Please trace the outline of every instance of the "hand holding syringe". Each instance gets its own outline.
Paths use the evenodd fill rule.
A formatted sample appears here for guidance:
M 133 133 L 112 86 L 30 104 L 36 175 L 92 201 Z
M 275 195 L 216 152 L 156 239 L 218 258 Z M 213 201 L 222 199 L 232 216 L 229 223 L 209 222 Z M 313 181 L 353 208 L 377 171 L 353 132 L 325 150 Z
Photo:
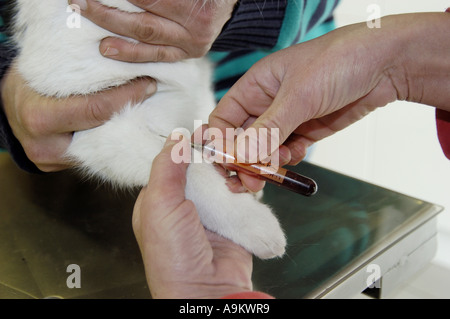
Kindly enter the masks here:
M 317 183 L 312 179 L 276 165 L 265 164 L 260 162 L 252 163 L 240 163 L 235 156 L 225 151 L 224 148 L 219 148 L 215 147 L 214 143 L 209 143 L 204 145 L 197 143 L 190 142 L 190 146 L 201 153 L 203 158 L 208 161 L 223 164 L 227 169 L 235 171 L 243 172 L 247 174 L 258 178 L 283 188 L 305 196 L 310 196 L 315 194 L 318 188 Z M 167 138 L 166 137 L 161 135 L 161 137 Z

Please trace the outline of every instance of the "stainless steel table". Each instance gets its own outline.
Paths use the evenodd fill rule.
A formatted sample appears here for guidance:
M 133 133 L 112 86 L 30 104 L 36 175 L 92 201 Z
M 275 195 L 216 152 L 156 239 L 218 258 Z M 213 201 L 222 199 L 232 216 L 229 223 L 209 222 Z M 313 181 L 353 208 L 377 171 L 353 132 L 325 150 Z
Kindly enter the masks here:
M 285 258 L 266 261 L 255 260 L 253 280 L 256 289 L 267 292 L 278 298 L 349 298 L 365 290 L 375 296 L 382 297 L 422 268 L 433 257 L 436 247 L 436 217 L 441 207 L 385 189 L 306 163 L 302 163 L 294 169 L 315 179 L 319 186 L 318 194 L 310 198 L 303 197 L 268 184 L 263 200 L 274 207 L 288 236 L 288 248 Z M 104 185 L 81 179 L 74 173 L 66 172 L 42 175 L 30 175 L 18 169 L 6 153 L 0 153 L 0 298 L 150 298 L 139 250 L 132 231 L 131 216 L 137 192 L 117 192 Z M 79 266 L 78 280 L 82 288 L 70 288 L 68 282 L 75 272 L 69 265 Z M 366 289 L 369 284 L 375 288 Z

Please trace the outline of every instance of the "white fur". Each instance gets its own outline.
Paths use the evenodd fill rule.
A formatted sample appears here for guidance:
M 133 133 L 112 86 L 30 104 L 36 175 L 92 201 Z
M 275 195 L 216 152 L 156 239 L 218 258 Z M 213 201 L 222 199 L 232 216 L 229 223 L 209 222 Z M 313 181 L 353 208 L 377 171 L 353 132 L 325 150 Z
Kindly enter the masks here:
M 120 186 L 130 187 L 147 185 L 152 161 L 161 149 L 164 141 L 159 135 L 169 135 L 173 129 L 181 127 L 193 130 L 194 120 L 202 120 L 205 124 L 215 103 L 211 83 L 211 67 L 206 58 L 187 60 L 175 63 L 124 63 L 105 58 L 98 51 L 99 41 L 112 34 L 83 18 L 81 22 L 81 28 L 68 28 L 66 21 L 72 13 L 67 13 L 67 0 L 17 0 L 16 38 L 20 51 L 18 58 L 18 69 L 31 87 L 42 94 L 60 97 L 65 97 L 74 94 L 87 94 L 121 84 L 140 76 L 150 76 L 158 80 L 158 92 L 140 105 L 128 105 L 101 127 L 75 133 L 67 154 L 78 162 L 85 173 Z M 252 194 L 234 194 L 229 191 L 222 178 L 210 163 L 190 164 L 187 175 L 186 197 L 194 202 L 205 227 L 234 241 L 261 258 L 269 258 L 283 255 L 286 242 L 282 229 L 270 208 L 256 200 Z M 126 0 L 101 0 L 105 4 L 129 11 L 141 11 Z

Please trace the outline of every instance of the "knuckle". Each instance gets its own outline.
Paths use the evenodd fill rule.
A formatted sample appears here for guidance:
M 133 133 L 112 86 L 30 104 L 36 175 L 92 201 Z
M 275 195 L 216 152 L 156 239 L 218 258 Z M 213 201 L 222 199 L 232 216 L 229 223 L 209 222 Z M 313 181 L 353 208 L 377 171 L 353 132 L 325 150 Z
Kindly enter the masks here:
M 138 51 L 137 44 L 136 46 L 135 44 L 131 46 L 130 51 L 129 58 L 130 56 L 130 62 L 134 63 L 138 62 L 139 57 L 139 53 Z
M 135 36 L 136 39 L 141 42 L 148 43 L 152 42 L 153 41 L 158 38 L 159 34 L 158 30 L 158 26 L 153 23 L 150 22 L 150 20 L 146 20 L 146 16 L 142 14 L 137 14 L 139 18 L 137 19 L 137 23 L 135 23 L 132 32 Z
M 143 7 L 147 6 L 148 4 L 148 0 L 133 0 L 134 4 L 137 6 L 142 8 Z
M 23 109 L 20 115 L 20 122 L 23 128 L 27 131 L 30 136 L 39 136 L 45 134 L 48 130 L 48 122 L 45 116 L 43 116 L 31 110 L 27 110 Z
M 183 49 L 179 48 L 169 48 L 162 47 L 155 49 L 159 51 L 160 52 L 153 52 L 154 56 L 155 62 L 176 62 L 185 59 L 189 58 L 193 58 L 196 56 L 194 56 Z
M 31 139 L 29 139 L 21 142 L 22 145 L 27 156 L 29 160 L 35 164 L 38 168 L 42 170 L 41 167 L 44 168 L 46 160 L 47 155 L 43 150 L 40 144 L 35 141 Z
M 286 134 L 288 135 L 285 131 L 285 125 L 283 125 L 284 121 L 277 117 L 272 117 L 265 117 L 261 124 L 263 128 L 267 128 L 269 130 L 269 134 L 271 133 L 270 129 L 279 129 L 278 134 L 279 134 L 278 138 L 281 139 L 281 138 L 286 136 Z
M 157 62 L 165 61 L 165 60 L 167 57 L 166 53 L 163 47 L 159 46 L 158 45 L 155 49 L 154 58 L 156 63 Z
M 95 123 L 97 126 L 99 122 L 100 123 L 104 122 L 106 119 L 103 110 L 103 103 L 98 102 L 100 101 L 94 100 L 96 101 L 89 101 L 88 104 L 87 108 L 85 110 L 86 114 L 85 115 L 86 119 L 92 123 Z
M 28 159 L 35 164 L 38 169 L 46 173 L 58 171 L 71 166 L 65 159 L 64 150 L 59 150 L 56 146 L 55 139 L 51 137 L 39 139 L 28 138 L 20 142 L 22 146 Z
M 212 1 L 208 1 L 200 8 L 197 10 L 196 14 L 196 18 L 199 22 L 209 24 L 207 25 L 211 24 L 211 22 L 215 20 L 215 14 L 218 9 L 218 5 Z

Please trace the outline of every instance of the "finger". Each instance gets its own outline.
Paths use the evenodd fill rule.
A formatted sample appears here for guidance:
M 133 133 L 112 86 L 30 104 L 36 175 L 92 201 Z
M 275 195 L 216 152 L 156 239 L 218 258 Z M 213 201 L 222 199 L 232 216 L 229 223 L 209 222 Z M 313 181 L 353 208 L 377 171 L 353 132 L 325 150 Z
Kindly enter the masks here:
M 144 195 L 146 192 L 146 187 L 144 187 L 139 194 L 137 199 L 135 203 L 132 218 L 132 228 L 136 238 L 138 244 L 141 250 L 143 250 L 142 243 L 141 226 L 142 228 L 141 217 L 142 213 L 141 212 L 141 208 Z
M 108 37 L 101 41 L 99 49 L 101 54 L 105 57 L 120 61 L 136 63 L 151 62 L 175 62 L 188 57 L 187 52 L 180 48 L 175 46 L 159 45 L 148 44 L 140 42 L 131 42 L 120 38 Z
M 234 193 L 244 193 L 248 191 L 246 187 L 243 184 L 238 175 L 232 175 L 234 176 L 227 177 L 225 182 L 230 191 Z
M 188 14 L 195 10 L 195 8 L 199 1 L 190 1 L 168 0 L 144 0 L 146 1 L 138 0 L 126 0 L 131 3 L 137 7 L 143 10 L 151 12 L 157 15 L 162 17 L 166 17 L 170 16 L 172 19 L 177 20 L 183 19 Z
M 166 245 L 167 249 L 172 248 L 177 249 L 181 246 L 177 241 L 179 237 L 175 236 L 166 237 L 169 232 L 179 235 L 184 230 L 195 236 L 197 234 L 188 228 L 196 225 L 200 225 L 200 221 L 194 205 L 192 202 L 185 199 L 186 171 L 189 164 L 185 163 L 176 164 L 172 160 L 172 149 L 181 141 L 174 141 L 169 137 L 160 153 L 155 158 L 153 162 L 148 185 L 143 188 L 135 204 L 133 216 L 133 229 L 140 245 L 149 245 L 149 240 L 158 245 L 161 244 Z M 171 247 L 171 241 L 167 238 L 175 240 L 175 245 Z M 183 138 L 180 143 L 188 143 L 187 139 Z M 180 251 L 177 252 L 176 256 L 180 256 Z M 146 248 L 141 246 L 141 249 Z
M 237 174 L 242 184 L 245 188 L 247 190 L 253 193 L 255 193 L 263 189 L 265 185 L 265 181 L 255 176 L 249 175 L 245 173 L 241 172 L 238 172 Z
M 264 188 L 266 182 L 254 174 L 248 174 L 243 171 L 237 173 L 242 184 L 248 191 L 253 192 L 257 192 Z M 281 145 L 277 151 L 272 154 L 272 164 L 274 168 L 281 167 L 290 163 L 291 161 L 291 151 L 287 146 Z M 278 156 L 275 160 L 273 156 Z
M 51 135 L 44 138 L 36 139 L 28 137 L 23 139 L 21 142 L 28 159 L 34 163 L 38 169 L 44 172 L 54 172 L 63 170 L 74 166 L 75 163 L 65 156 L 66 151 L 70 144 L 72 139 L 72 134 L 60 134 L 56 135 Z
M 267 95 L 261 87 L 253 81 L 247 79 L 249 73 L 246 73 L 230 90 L 220 101 L 209 117 L 209 125 L 224 130 L 230 127 L 235 128 L 244 127 L 249 119 L 258 117 L 264 113 L 273 101 L 272 97 Z
M 272 141 L 276 140 L 281 146 L 298 127 L 306 116 L 303 108 L 296 104 L 299 103 L 294 99 L 295 95 L 281 89 L 269 108 L 254 121 L 251 126 L 236 139 L 237 158 L 242 161 L 254 162 L 263 155 L 264 149 L 258 148 L 262 141 Z M 254 133 L 251 132 L 256 132 L 256 136 Z
M 285 145 L 289 150 L 291 155 L 291 159 L 290 160 L 287 164 L 292 165 L 296 165 L 305 158 L 307 154 L 307 150 L 314 142 L 314 141 L 304 136 L 295 134 L 292 134 L 285 143 Z
M 296 117 L 295 111 L 298 107 L 291 105 L 284 101 L 279 101 L 276 99 L 272 105 L 260 116 L 257 118 L 250 128 L 255 130 L 259 132 L 263 129 L 267 129 L 267 134 L 269 139 L 271 138 L 271 134 L 277 134 L 276 137 L 280 144 L 284 143 L 287 139 L 292 133 L 301 123 L 301 121 L 297 115 Z
M 172 141 L 169 136 L 165 145 L 159 155 L 153 161 L 149 182 L 147 188 L 147 194 L 152 201 L 152 208 L 157 211 L 160 210 L 164 212 L 171 212 L 183 202 L 185 201 L 185 196 L 186 174 L 188 163 L 184 163 L 176 164 L 172 159 L 172 150 L 175 145 L 179 143 L 186 143 L 185 147 L 189 148 L 189 142 L 185 137 L 180 141 Z
M 127 12 L 103 5 L 97 1 L 91 0 L 85 0 L 86 5 L 81 4 L 81 0 L 71 0 L 72 4 L 80 5 L 81 14 L 99 26 L 113 33 L 134 39 L 140 42 L 153 44 L 176 45 L 184 42 L 188 38 L 189 34 L 180 24 L 148 11 L 142 12 Z
M 84 96 L 76 96 L 70 97 L 64 100 L 55 99 L 47 110 L 48 115 L 52 118 L 52 122 L 56 124 L 55 131 L 68 132 L 85 130 L 99 126 L 111 118 L 113 114 L 119 112 L 128 104 L 134 105 L 142 102 L 156 92 L 156 83 L 153 79 L 147 78 L 142 78 L 131 81 L 130 83 L 93 94 Z
M 45 165 L 36 165 L 37 168 L 41 171 L 45 173 L 50 173 L 63 171 L 73 167 L 73 165 L 69 165 L 57 164 Z
M 290 163 L 292 158 L 291 150 L 285 145 L 280 145 L 280 146 L 277 151 L 278 161 L 278 166 L 281 167 L 286 165 Z M 275 164 L 277 163 L 276 161 Z

